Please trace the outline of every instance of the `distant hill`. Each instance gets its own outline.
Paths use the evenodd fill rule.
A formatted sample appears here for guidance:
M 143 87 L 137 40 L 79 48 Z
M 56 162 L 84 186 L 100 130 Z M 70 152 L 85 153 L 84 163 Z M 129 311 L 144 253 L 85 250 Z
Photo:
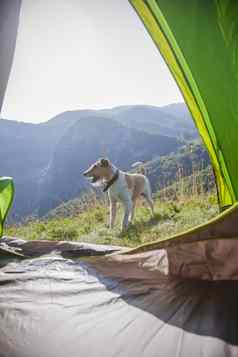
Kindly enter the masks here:
M 0 140 L 1 144 L 0 157 L 0 176 L 13 176 L 16 187 L 16 196 L 12 213 L 16 218 L 23 217 L 37 211 L 40 194 L 39 189 L 39 185 L 42 175 L 47 168 L 52 157 L 57 143 L 70 125 L 71 120 L 60 123 L 56 120 L 54 125 L 46 123 L 36 125 L 8 120 L 0 119 Z
M 45 123 L 39 124 L 31 124 L 1 119 L 0 124 L 0 140 L 1 144 L 0 159 L 1 164 L 0 175 L 13 176 L 16 186 L 16 197 L 12 217 L 17 220 L 28 215 L 45 214 L 48 210 L 53 208 L 61 202 L 78 196 L 89 185 L 82 177 L 81 173 L 86 167 L 100 156 L 105 155 L 109 156 L 113 162 L 124 169 L 129 169 L 132 163 L 139 160 L 146 161 L 154 160 L 159 157 L 176 151 L 182 145 L 181 136 L 184 140 L 197 137 L 197 132 L 184 104 L 176 104 L 160 108 L 149 106 L 127 106 L 101 110 L 82 110 L 65 112 L 58 115 Z
M 204 190 L 209 190 L 214 187 L 214 183 L 215 183 L 212 170 L 209 156 L 206 150 L 200 141 L 194 141 L 182 146 L 174 153 L 170 153 L 169 155 L 163 156 L 158 157 L 151 161 L 146 163 L 145 168 L 148 176 L 152 185 L 153 191 L 160 190 L 173 184 L 178 181 L 183 177 L 188 177 L 192 175 L 199 176 L 203 172 L 208 173 L 207 178 L 203 178 L 203 182 Z
M 123 107 L 115 108 L 112 114 L 114 118 L 127 127 L 139 129 L 153 134 L 157 134 L 174 137 L 181 138 L 188 140 L 194 139 L 198 137 L 198 133 L 190 114 L 186 106 L 181 103 L 176 104 L 172 104 L 164 107 L 146 106 L 141 105 L 137 106 Z

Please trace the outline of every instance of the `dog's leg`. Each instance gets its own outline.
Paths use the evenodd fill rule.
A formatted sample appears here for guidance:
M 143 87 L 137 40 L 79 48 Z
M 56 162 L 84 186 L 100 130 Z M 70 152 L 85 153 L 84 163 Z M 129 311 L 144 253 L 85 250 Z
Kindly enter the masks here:
M 151 211 L 152 218 L 154 215 L 154 206 L 153 202 L 151 189 L 150 184 L 147 178 L 145 180 L 145 185 L 144 189 L 143 194 L 142 194 L 146 201 Z
M 133 206 L 131 198 L 130 200 L 128 200 L 124 203 L 124 207 L 125 213 L 124 211 L 124 216 L 122 224 L 122 231 L 124 231 L 128 228 L 129 222 L 129 217 L 131 216 L 132 212 L 132 208 Z
M 143 195 L 151 211 L 151 214 L 153 218 L 154 216 L 154 207 L 153 200 L 145 194 Z
M 131 213 L 129 218 L 129 222 L 132 223 L 134 219 L 135 208 L 136 204 L 137 198 L 135 195 L 132 199 L 132 206 Z
M 109 225 L 110 229 L 113 229 L 116 217 L 117 209 L 117 204 L 116 200 L 112 199 L 110 201 L 110 220 Z
M 131 224 L 134 218 L 135 208 L 137 200 L 140 196 L 141 192 L 141 186 L 142 185 L 138 184 L 136 185 L 135 185 L 132 195 L 132 208 L 130 218 L 130 222 Z

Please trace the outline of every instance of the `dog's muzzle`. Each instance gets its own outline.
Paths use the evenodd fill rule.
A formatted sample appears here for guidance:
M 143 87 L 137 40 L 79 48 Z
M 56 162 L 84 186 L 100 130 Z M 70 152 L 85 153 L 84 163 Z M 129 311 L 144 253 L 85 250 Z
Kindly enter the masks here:
M 87 172 L 87 171 L 82 174 L 89 179 L 91 183 L 96 183 L 100 178 L 94 175 L 90 175 L 90 172 Z
M 93 176 L 91 177 L 89 177 L 89 178 L 91 182 L 92 183 L 96 183 L 99 179 L 99 177 Z

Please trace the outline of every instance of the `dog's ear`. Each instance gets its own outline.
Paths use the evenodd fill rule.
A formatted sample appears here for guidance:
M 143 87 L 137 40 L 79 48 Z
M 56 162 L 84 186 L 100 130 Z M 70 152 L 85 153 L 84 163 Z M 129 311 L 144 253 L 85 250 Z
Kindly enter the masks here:
M 106 168 L 110 166 L 110 163 L 108 159 L 102 158 L 100 161 L 100 166 Z

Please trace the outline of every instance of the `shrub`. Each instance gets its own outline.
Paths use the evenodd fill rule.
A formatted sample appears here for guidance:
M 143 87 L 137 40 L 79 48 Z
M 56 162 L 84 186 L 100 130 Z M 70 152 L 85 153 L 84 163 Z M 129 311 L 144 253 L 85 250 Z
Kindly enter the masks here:
M 52 228 L 49 232 L 49 233 L 52 239 L 55 240 L 76 240 L 78 236 L 78 233 L 76 229 L 71 227 L 66 227 L 62 226 L 64 227 Z

